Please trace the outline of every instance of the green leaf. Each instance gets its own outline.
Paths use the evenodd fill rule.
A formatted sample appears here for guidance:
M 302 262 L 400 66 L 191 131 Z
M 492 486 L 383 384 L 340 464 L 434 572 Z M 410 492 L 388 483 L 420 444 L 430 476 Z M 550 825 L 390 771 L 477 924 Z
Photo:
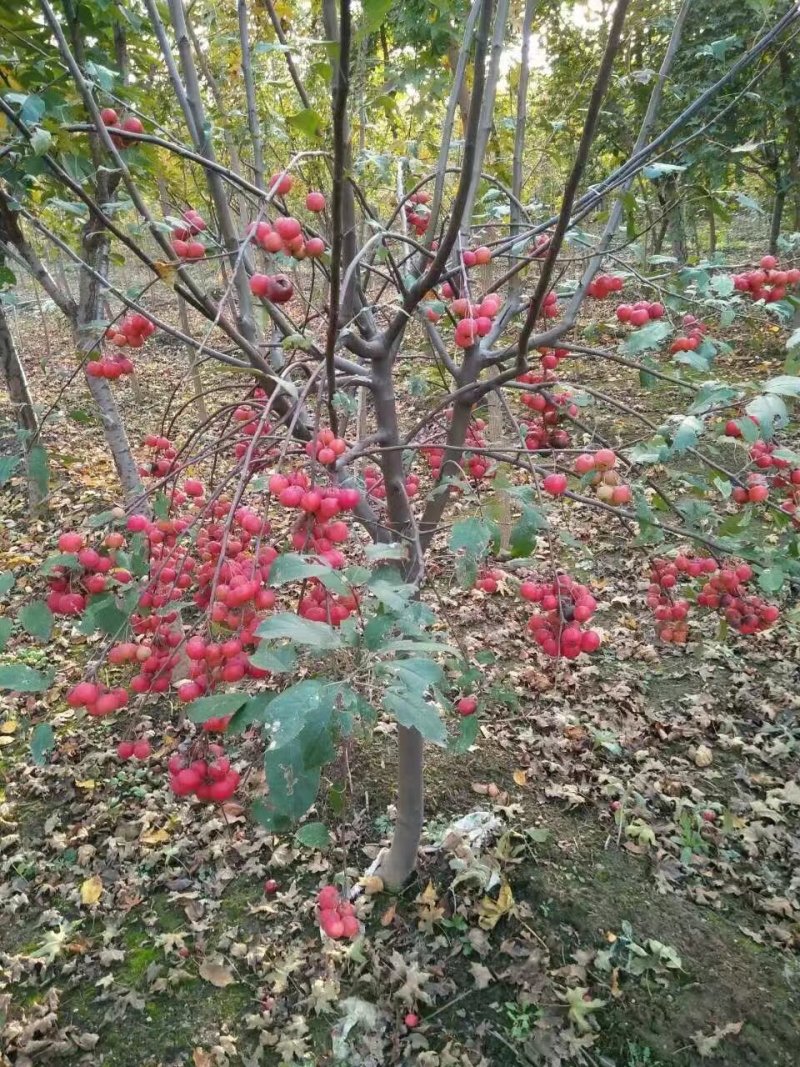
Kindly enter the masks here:
M 51 575 L 56 569 L 61 567 L 72 570 L 78 570 L 80 566 L 76 553 L 56 553 L 46 558 L 39 568 L 39 573 L 46 576 Z
M 631 333 L 621 346 L 622 353 L 626 355 L 635 355 L 648 349 L 655 348 L 672 333 L 672 328 L 669 323 L 662 319 L 640 328 Z
M 248 701 L 248 693 L 219 693 L 197 699 L 188 705 L 187 716 L 193 723 L 203 723 L 212 718 L 222 717 L 232 714 Z
M 0 616 L 0 653 L 4 650 L 7 644 L 13 630 L 13 620 L 6 616 Z
M 770 593 L 774 593 L 780 590 L 784 583 L 786 576 L 785 572 L 781 567 L 776 565 L 762 571 L 758 577 L 758 586 L 765 592 Z
M 279 748 L 290 743 L 310 724 L 327 725 L 333 713 L 335 701 L 340 691 L 340 684 L 321 680 L 307 679 L 295 684 L 274 697 L 268 706 L 268 721 L 271 728 L 271 748 Z
M 296 831 L 295 836 L 296 840 L 303 846 L 315 849 L 322 850 L 328 847 L 331 842 L 331 836 L 326 826 L 321 822 L 317 821 L 304 824 Z
M 4 486 L 12 477 L 20 465 L 21 461 L 20 457 L 14 456 L 2 456 L 0 459 L 0 487 Z
M 315 801 L 321 777 L 319 768 L 305 769 L 303 759 L 303 744 L 299 738 L 291 743 L 278 749 L 267 749 L 264 759 L 265 776 L 269 790 L 269 794 L 253 805 L 253 815 L 260 824 L 273 831 L 282 831 L 287 829 L 303 815 Z
M 0 572 L 0 597 L 5 597 L 13 587 L 15 583 L 15 574 L 11 571 Z
M 15 692 L 40 692 L 46 690 L 52 685 L 53 673 L 44 674 L 20 663 L 11 663 L 9 664 L 0 664 L 0 690 L 7 690 Z
M 28 454 L 28 468 L 30 476 L 42 496 L 46 496 L 49 489 L 49 462 L 46 450 L 42 445 L 36 444 L 30 450 Z
M 369 34 L 377 31 L 385 20 L 392 6 L 392 0 L 362 0 L 362 9 L 364 18 L 363 27 L 364 34 Z
M 261 623 L 257 631 L 259 637 L 272 640 L 284 638 L 300 644 L 320 649 L 332 649 L 341 647 L 343 643 L 341 634 L 327 623 L 317 622 L 304 619 L 292 613 L 281 613 L 270 617 Z
M 241 733 L 254 723 L 263 724 L 267 721 L 266 709 L 274 697 L 271 693 L 259 693 L 247 700 L 244 705 L 234 712 L 225 730 L 226 735 L 233 735 Z
M 297 661 L 297 651 L 293 646 L 289 645 L 271 648 L 265 644 L 261 644 L 250 658 L 251 664 L 257 668 L 269 671 L 274 674 L 287 673 L 295 669 Z
M 786 404 L 781 397 L 772 393 L 766 393 L 755 398 L 747 404 L 745 410 L 748 415 L 752 415 L 758 422 L 759 429 L 764 438 L 768 441 L 774 434 L 775 429 L 785 427 L 789 420 Z
M 443 745 L 447 738 L 446 730 L 438 711 L 435 706 L 425 701 L 415 693 L 408 690 L 388 689 L 383 694 L 383 706 L 393 714 L 398 723 L 409 728 L 414 728 L 427 740 Z
M 704 428 L 703 420 L 691 415 L 684 417 L 672 435 L 672 453 L 679 453 L 695 446 Z
M 407 557 L 407 548 L 401 544 L 385 544 L 377 543 L 366 547 L 365 554 L 368 561 L 389 560 L 405 560 Z
M 524 558 L 531 555 L 535 547 L 538 533 L 548 529 L 548 522 L 544 512 L 534 506 L 524 505 L 518 521 L 511 530 L 509 546 L 513 558 Z
M 462 754 L 468 750 L 476 741 L 478 734 L 480 720 L 477 714 L 460 717 L 459 724 L 459 731 L 455 738 L 452 739 L 449 746 L 451 751 L 457 754 Z
M 765 392 L 782 396 L 800 397 L 800 376 L 782 375 L 771 379 L 766 382 L 763 387 Z
M 44 601 L 33 601 L 20 609 L 18 617 L 21 625 L 30 635 L 44 642 L 48 641 L 52 633 L 54 619 L 52 611 Z
M 398 572 L 384 568 L 374 574 L 367 584 L 370 591 L 382 605 L 390 611 L 398 613 L 403 612 L 415 590 L 413 586 L 403 582 Z
M 496 538 L 497 532 L 496 525 L 484 519 L 474 518 L 468 518 L 454 523 L 451 531 L 449 541 L 449 547 L 452 552 L 464 550 L 468 556 L 474 560 L 479 560 L 485 556 L 492 541 Z
M 32 133 L 30 139 L 30 143 L 34 153 L 38 157 L 48 153 L 53 143 L 53 137 L 49 131 L 41 127 L 37 127 Z
M 271 564 L 269 574 L 269 585 L 276 587 L 295 581 L 321 576 L 332 571 L 331 566 L 315 561 L 311 561 L 301 555 L 293 553 L 286 553 L 278 556 Z
M 323 130 L 323 121 L 317 112 L 312 109 L 306 108 L 294 114 L 286 117 L 286 124 L 301 133 L 313 140 L 320 138 Z
M 379 663 L 376 674 L 393 676 L 396 680 L 395 684 L 400 683 L 407 689 L 417 692 L 421 695 L 427 690 L 433 686 L 441 684 L 443 676 L 443 668 L 432 659 L 410 658 Z
M 42 766 L 46 763 L 46 758 L 52 751 L 55 745 L 55 735 L 52 726 L 48 723 L 41 723 L 36 726 L 31 738 L 30 748 L 33 761 L 36 766 Z

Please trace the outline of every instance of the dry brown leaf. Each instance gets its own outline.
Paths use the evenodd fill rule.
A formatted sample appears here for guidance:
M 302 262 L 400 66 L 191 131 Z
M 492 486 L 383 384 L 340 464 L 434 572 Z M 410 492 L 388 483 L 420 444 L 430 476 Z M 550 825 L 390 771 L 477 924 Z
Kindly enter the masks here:
M 204 960 L 199 967 L 199 976 L 218 988 L 224 988 L 231 984 L 235 983 L 236 979 L 232 972 L 222 964 L 208 960 Z
M 169 841 L 170 837 L 168 832 L 165 829 L 161 828 L 156 830 L 152 830 L 142 834 L 139 839 L 140 843 L 147 845 L 153 845 L 163 844 Z
M 513 779 L 516 785 L 521 787 L 527 785 L 527 772 L 523 769 L 518 769 L 513 772 Z
M 392 903 L 386 910 L 381 917 L 380 922 L 383 927 L 388 927 L 393 923 L 396 915 L 396 904 Z

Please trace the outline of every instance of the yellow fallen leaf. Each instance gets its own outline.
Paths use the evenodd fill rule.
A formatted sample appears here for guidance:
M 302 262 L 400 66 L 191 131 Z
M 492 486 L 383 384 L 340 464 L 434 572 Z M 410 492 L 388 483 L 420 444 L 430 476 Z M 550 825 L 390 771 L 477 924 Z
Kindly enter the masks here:
M 82 883 L 80 892 L 81 900 L 84 905 L 92 905 L 98 902 L 103 892 L 103 884 L 101 879 L 97 874 Z
M 96 781 L 91 779 L 85 780 L 75 780 L 75 786 L 80 789 L 88 791 L 94 790 L 96 786 Z
M 156 830 L 152 830 L 142 834 L 139 839 L 142 844 L 149 845 L 156 845 L 168 842 L 170 838 L 169 834 L 165 829 L 161 828 Z
M 383 892 L 384 888 L 383 880 L 378 875 L 364 876 L 360 881 L 360 885 L 364 888 L 366 895 L 372 895 Z
M 514 908 L 514 900 L 510 885 L 506 882 L 501 887 L 496 901 L 489 896 L 485 896 L 478 906 L 479 918 L 479 925 L 482 929 L 489 930 L 494 928 L 501 918 L 511 913 Z
M 0 724 L 0 734 L 6 735 L 13 734 L 17 730 L 18 724 L 16 720 L 11 719 Z
M 170 287 L 174 287 L 177 268 L 175 264 L 159 260 L 154 263 L 154 267 L 160 279 Z
M 527 773 L 524 769 L 520 769 L 513 772 L 513 779 L 515 783 L 519 786 L 523 786 L 527 784 Z
M 0 735 L 0 746 L 8 746 L 13 744 L 15 739 L 13 737 L 5 735 Z

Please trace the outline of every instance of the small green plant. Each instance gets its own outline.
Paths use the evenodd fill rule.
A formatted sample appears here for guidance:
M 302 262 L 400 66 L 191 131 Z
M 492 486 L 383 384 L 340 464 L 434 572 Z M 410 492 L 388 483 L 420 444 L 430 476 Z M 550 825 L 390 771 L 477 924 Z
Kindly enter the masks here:
M 508 1023 L 510 1037 L 516 1041 L 523 1041 L 530 1035 L 535 1024 L 541 1016 L 541 1010 L 535 1005 L 520 1005 L 515 1002 L 506 1002 L 503 1007 Z

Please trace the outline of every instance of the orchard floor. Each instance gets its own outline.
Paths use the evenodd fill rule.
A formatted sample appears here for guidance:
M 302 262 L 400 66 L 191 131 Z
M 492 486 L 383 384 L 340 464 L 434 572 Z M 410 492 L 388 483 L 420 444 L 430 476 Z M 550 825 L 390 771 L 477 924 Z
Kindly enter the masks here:
M 13 698 L 0 709 L 0 1063 L 89 1067 L 226 1067 L 230 1065 L 516 1065 L 612 1067 L 788 1067 L 798 1062 L 800 910 L 798 625 L 791 608 L 777 629 L 744 642 L 697 629 L 689 649 L 657 646 L 641 603 L 648 551 L 631 546 L 621 554 L 617 525 L 564 514 L 564 565 L 578 576 L 590 575 L 604 641 L 600 651 L 565 668 L 542 660 L 523 634 L 526 614 L 509 577 L 496 596 L 455 589 L 443 559 L 432 561 L 433 605 L 459 633 L 480 674 L 482 717 L 478 744 L 463 757 L 430 749 L 427 834 L 417 877 L 398 897 L 380 892 L 358 898 L 366 936 L 350 947 L 323 942 L 314 918 L 315 889 L 343 872 L 355 883 L 390 832 L 394 773 L 391 725 L 355 741 L 329 773 L 315 815 L 337 831 L 334 846 L 322 851 L 262 831 L 248 818 L 248 802 L 262 787 L 257 771 L 220 812 L 172 796 L 166 785 L 165 761 L 176 740 L 177 716 L 168 703 L 137 713 L 137 731 L 151 735 L 156 752 L 144 765 L 120 764 L 113 752 L 123 723 L 88 722 L 63 703 L 94 646 L 64 624 L 45 648 L 13 639 L 10 655 L 57 669 L 56 687 L 41 699 Z M 30 523 L 15 482 L 0 507 L 0 568 L 21 572 L 14 596 L 36 592 L 35 568 L 53 548 L 57 530 L 76 525 L 114 500 L 113 478 L 81 387 L 70 387 L 48 439 L 53 475 L 51 513 Z M 33 766 L 29 748 L 31 728 L 44 720 L 55 726 L 58 745 L 44 768 Z M 454 821 L 478 810 L 492 815 L 494 830 L 478 844 L 447 831 Z M 29 359 L 36 395 L 53 401 L 67 378 L 52 363 L 44 373 Z M 126 385 L 118 391 L 134 440 L 154 425 Z M 147 373 L 176 384 L 178 353 L 154 344 Z M 257 764 L 258 740 L 245 737 L 235 751 L 242 764 Z M 623 377 L 603 385 L 625 399 Z M 413 1031 L 403 1023 L 409 1010 L 420 1016 Z

